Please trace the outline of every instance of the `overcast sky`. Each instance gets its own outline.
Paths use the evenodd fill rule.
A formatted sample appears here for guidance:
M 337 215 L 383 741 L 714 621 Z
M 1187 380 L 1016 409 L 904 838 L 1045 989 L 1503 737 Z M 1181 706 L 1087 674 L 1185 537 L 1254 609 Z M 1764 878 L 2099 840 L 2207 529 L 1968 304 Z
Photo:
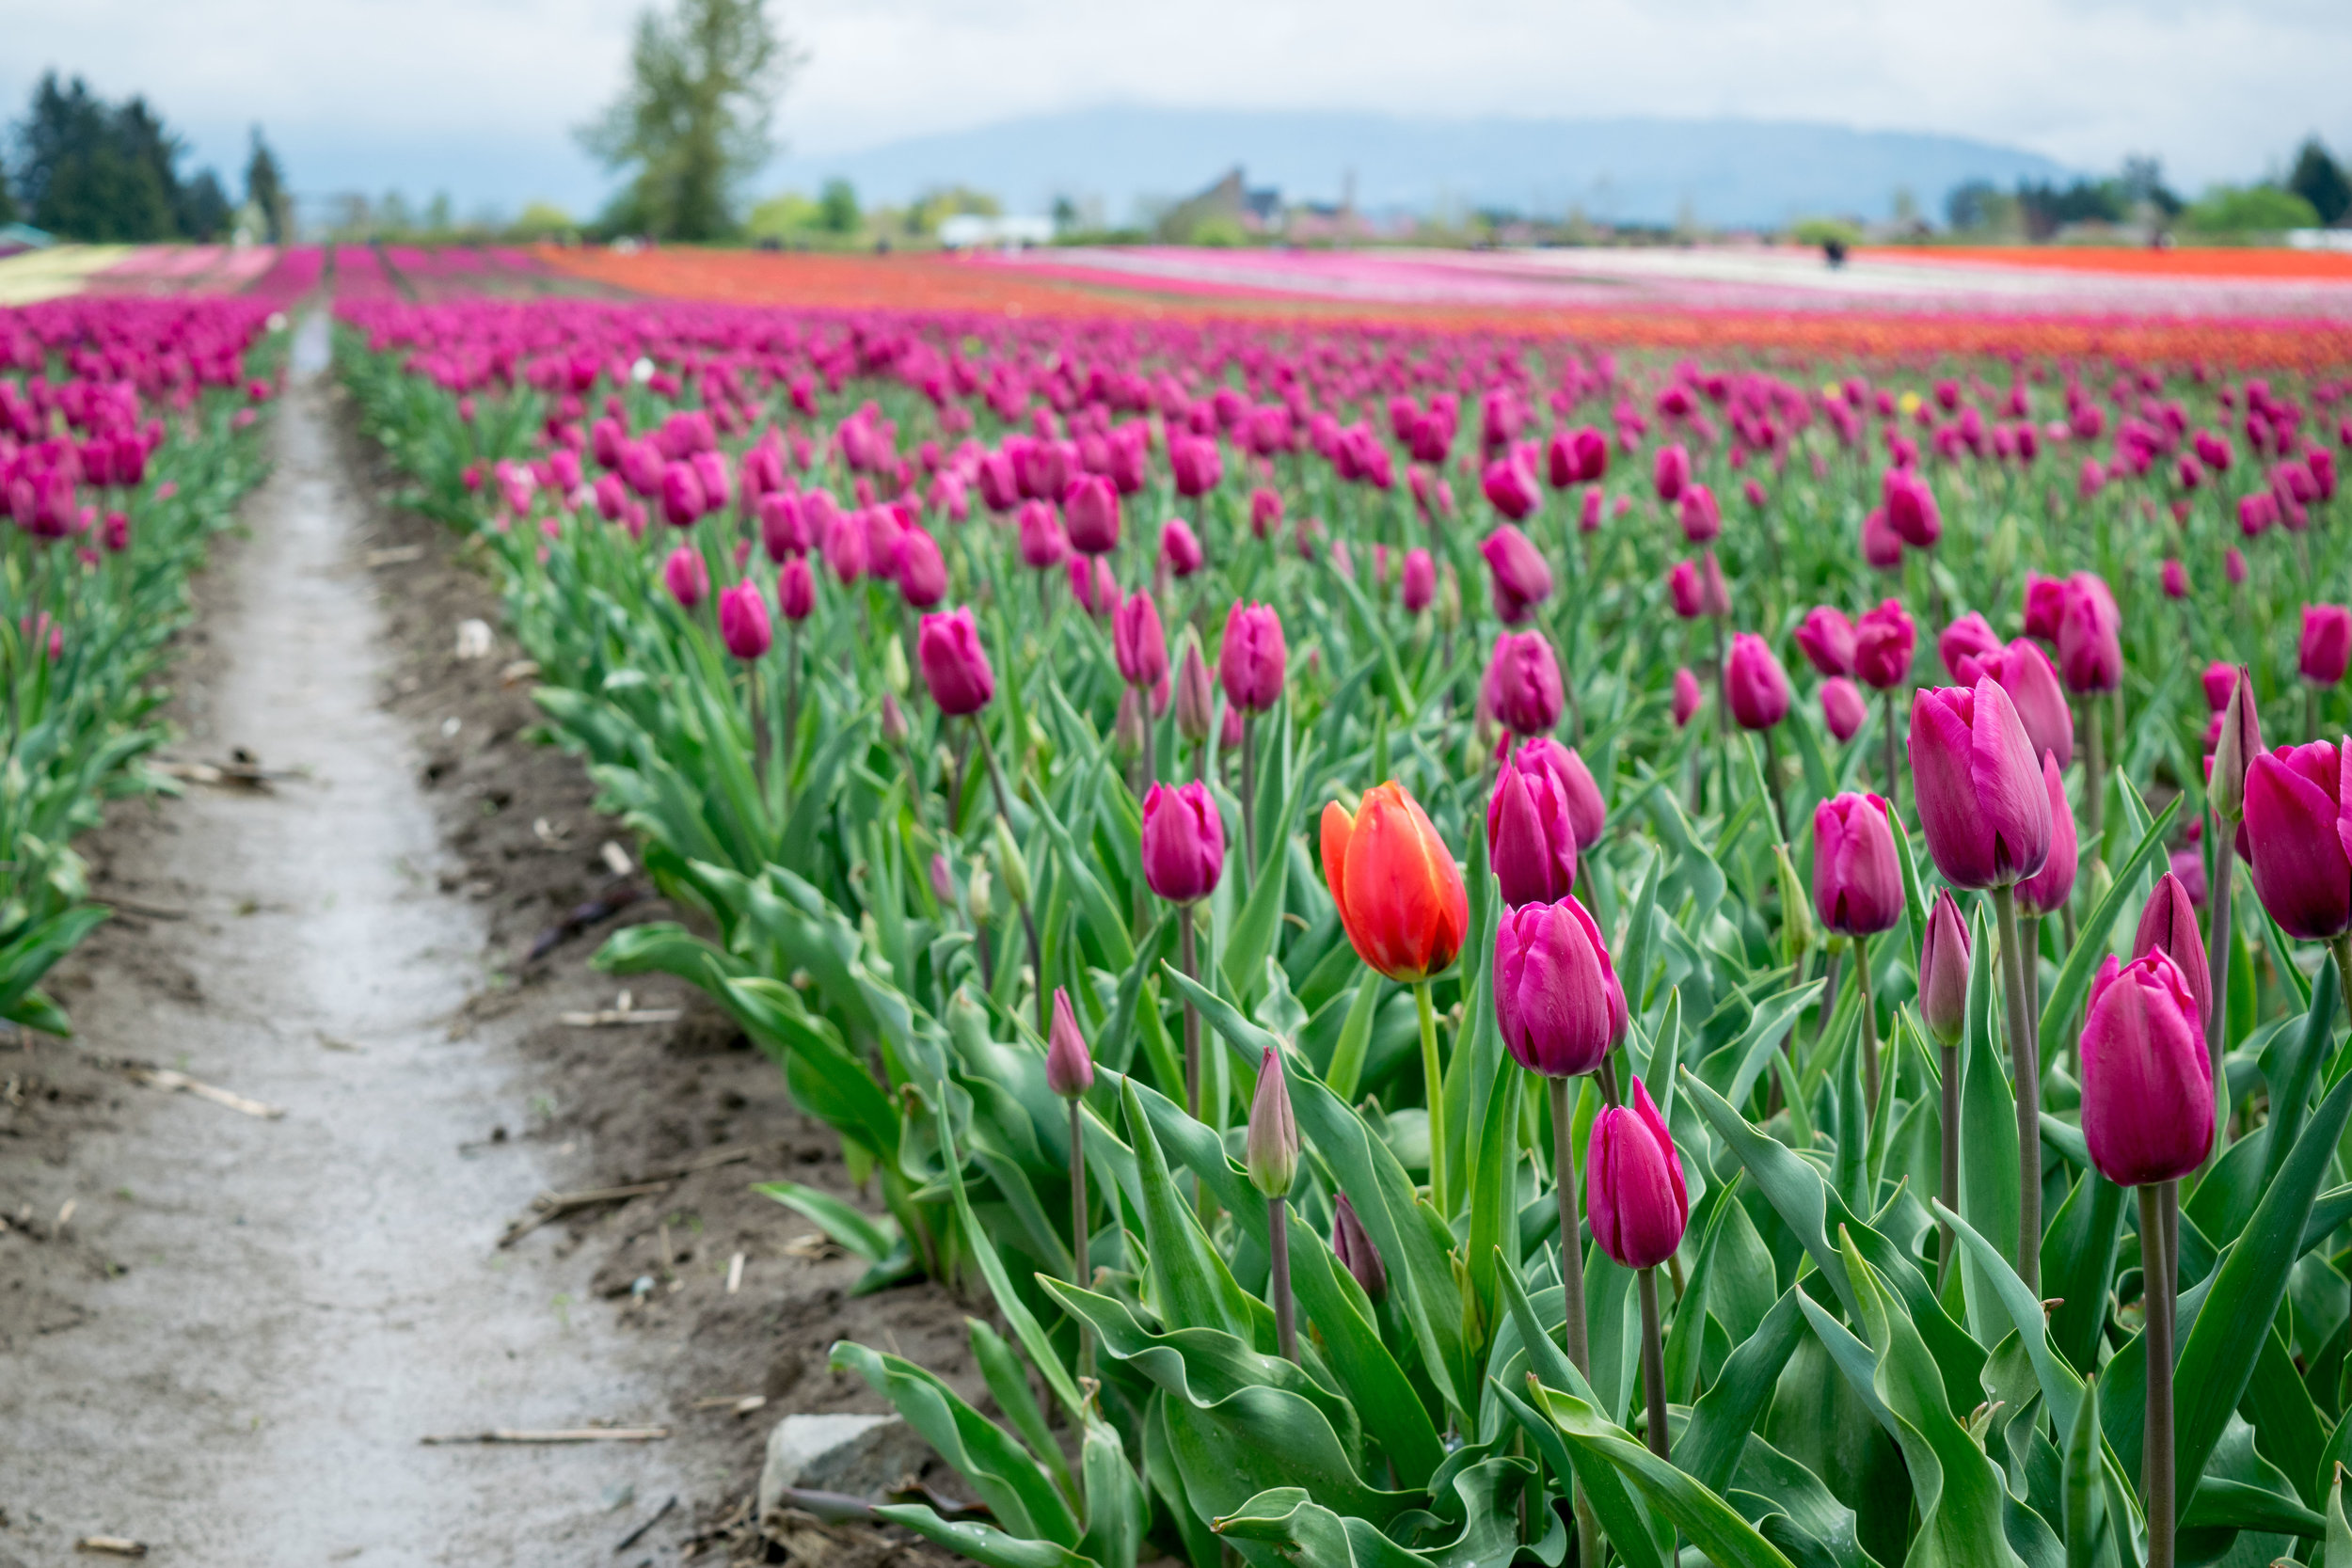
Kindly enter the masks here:
M 2275 171 L 2307 132 L 2352 153 L 2352 0 L 1969 0 L 1966 5 L 1851 0 L 1771 5 L 1736 0 L 1215 0 L 1148 4 L 1075 0 L 803 0 L 782 14 L 806 56 L 778 121 L 794 152 L 815 157 L 1040 111 L 1124 103 L 1208 107 L 1382 109 L 1418 114 L 1749 116 L 1959 134 L 2026 147 L 2084 169 L 2111 170 L 2128 151 L 2155 152 L 2179 188 Z M 42 69 L 82 73 L 110 97 L 140 91 L 191 137 L 198 161 L 242 166 L 246 125 L 262 122 L 300 192 L 449 189 L 463 211 L 547 198 L 586 211 L 608 187 L 567 134 L 618 86 L 634 0 L 0 0 L 0 112 L 16 119 Z

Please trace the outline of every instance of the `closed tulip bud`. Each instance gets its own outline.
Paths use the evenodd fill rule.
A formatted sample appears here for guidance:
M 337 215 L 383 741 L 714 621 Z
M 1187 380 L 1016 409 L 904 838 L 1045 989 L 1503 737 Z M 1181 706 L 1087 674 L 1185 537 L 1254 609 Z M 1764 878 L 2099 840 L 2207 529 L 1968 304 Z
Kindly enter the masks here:
M 945 598 L 947 587 L 946 564 L 935 540 L 926 531 L 909 528 L 900 537 L 897 578 L 903 598 L 912 609 L 928 610 Z
M 1725 696 L 1733 717 L 1742 729 L 1764 732 L 1775 726 L 1786 717 L 1792 698 L 1788 677 L 1774 654 L 1761 637 L 1747 632 L 1735 635 L 1725 671 Z
M 928 866 L 929 882 L 935 898 L 943 908 L 953 911 L 958 902 L 951 863 L 944 853 L 934 852 Z
M 1271 607 L 1236 601 L 1225 624 L 1218 673 L 1231 708 L 1243 712 L 1269 711 L 1281 695 L 1286 671 L 1286 650 L 1280 618 Z
M 709 578 L 707 568 L 699 551 L 690 545 L 681 545 L 668 557 L 664 566 L 664 579 L 667 589 L 681 608 L 691 611 L 698 607 L 709 593 Z
M 1593 1124 L 1586 1160 L 1587 1212 L 1597 1243 L 1606 1255 L 1625 1268 L 1653 1268 L 1670 1259 L 1677 1249 L 1687 1227 L 1689 1204 L 1678 1157 L 1671 1133 L 1638 1076 L 1632 1080 L 1632 1104 L 1604 1107 Z
M 1793 966 L 1799 965 L 1817 942 L 1818 934 L 1804 890 L 1786 844 L 1775 842 L 1773 847 L 1782 911 L 1782 955 L 1784 962 Z
M 1915 648 L 1915 626 L 1899 602 L 1890 598 L 1862 615 L 1855 624 L 1854 675 L 1865 685 L 1880 690 L 1890 689 L 1907 681 Z
M 1515 522 L 1526 518 L 1540 507 L 1541 496 L 1534 474 L 1522 464 L 1506 455 L 1487 464 L 1482 474 L 1482 489 L 1489 502 L 1504 516 Z
M 1045 1069 L 1048 1086 L 1055 1095 L 1067 1099 L 1079 1098 L 1092 1086 L 1095 1069 L 1088 1044 L 1081 1033 L 1066 990 L 1057 986 L 1054 992 L 1052 1017 Z
M 2242 586 L 2247 579 L 2248 569 L 2244 554 L 2233 546 L 2225 552 L 2225 577 L 2232 586 Z
M 1161 558 L 1175 578 L 1185 578 L 1200 570 L 1205 561 L 1204 553 L 1198 538 L 1187 523 L 1181 519 L 1170 519 L 1163 528 L 1161 537 Z
M 2041 869 L 2047 857 L 2052 831 L 2046 792 L 2026 732 L 2009 697 L 1991 677 L 1980 677 L 1973 688 L 1944 688 L 1920 690 L 1913 705 L 1909 752 L 1916 807 L 1932 858 L 1948 881 L 1957 887 L 1976 889 L 2012 884 Z
M 1818 606 L 1809 611 L 1793 635 L 1801 651 L 1818 673 L 1829 678 L 1852 675 L 1857 637 L 1852 624 L 1843 612 L 1830 606 Z
M 1214 689 L 1198 640 L 1189 626 L 1185 628 L 1173 697 L 1178 733 L 1187 741 L 1197 745 L 1206 741 L 1214 715 Z
M 1261 1194 L 1272 1199 L 1287 1196 L 1295 1180 L 1300 1143 L 1279 1050 L 1269 1046 L 1263 1053 L 1246 1132 L 1245 1164 L 1251 1182 Z
M 1686 540 L 1694 545 L 1705 545 L 1719 537 L 1722 531 L 1720 508 L 1709 487 L 1692 482 L 1683 489 L 1678 505 L 1679 523 Z
M 1468 932 L 1467 895 L 1457 865 L 1418 801 L 1399 784 L 1391 780 L 1368 790 L 1353 817 L 1335 801 L 1327 805 L 1321 820 L 1321 845 L 1327 882 L 1353 947 L 1368 965 L 1394 981 L 1416 982 L 1448 968 L 1458 953 Z
M 1168 673 L 1168 663 L 1165 637 L 1157 610 L 1148 591 L 1138 590 L 1113 610 L 1113 641 L 1116 661 L 1123 678 L 1133 687 L 1154 688 Z
M 1814 816 L 1815 848 L 1813 886 L 1814 907 L 1825 929 L 1845 936 L 1867 936 L 1892 928 L 1904 913 L 1905 893 L 1886 801 L 1874 794 L 1849 793 L 1817 804 Z
M 2244 784 L 2245 835 L 2250 851 L 2252 884 L 2266 911 L 2290 937 L 2328 942 L 2352 927 L 2352 860 L 2348 860 L 2343 833 L 2341 754 L 2337 743 L 2314 741 L 2305 745 L 2282 747 L 2253 758 Z M 2223 770 L 2217 755 L 2214 771 L 2217 779 Z M 2231 740 L 2226 721 L 2222 745 Z
M 707 510 L 704 488 L 700 478 L 690 462 L 671 462 L 663 470 L 660 482 L 660 502 L 665 522 L 675 527 L 690 527 Z
M 1549 568 L 1533 543 L 1517 528 L 1508 524 L 1498 527 L 1481 545 L 1481 553 L 1489 565 L 1496 613 L 1508 626 L 1526 619 L 1535 606 L 1549 596 L 1554 587 Z
M 1581 504 L 1578 525 L 1580 533 L 1588 534 L 1597 532 L 1601 527 L 1603 515 L 1603 495 L 1597 487 L 1586 491 Z
M 1897 468 L 1886 471 L 1883 487 L 1883 499 L 1888 527 L 1908 545 L 1922 549 L 1932 547 L 1940 537 L 1940 510 L 1931 486 L 1917 470 Z
M 1486 817 L 1490 863 L 1498 879 L 1503 902 L 1509 906 L 1552 902 L 1567 895 L 1575 883 L 1578 848 L 1565 787 L 1543 747 L 1558 752 L 1557 742 L 1543 740 L 1526 743 L 1500 768 Z
M 2082 1083 L 2081 1125 L 2092 1162 L 2105 1176 L 2121 1185 L 2137 1186 L 2171 1180 L 2194 1171 L 2210 1148 L 2215 1130 L 2213 1082 L 2200 1006 L 2179 967 L 2160 949 L 2123 964 L 2110 954 L 2094 978 L 2078 1048 Z
M 1063 500 L 1067 533 L 1071 547 L 1088 556 L 1101 556 L 1117 548 L 1120 531 L 1119 495 L 1107 478 L 1097 474 L 1083 474 L 1073 482 Z
M 1141 816 L 1140 858 L 1147 886 L 1158 896 L 1180 905 L 1189 905 L 1208 896 L 1220 880 L 1226 847 L 1222 819 L 1204 784 L 1196 780 L 1176 787 L 1155 783 L 1146 794 Z
M 2019 908 L 2042 917 L 2058 913 L 2071 899 L 2076 877 L 2078 847 L 2076 825 L 2054 753 L 2043 753 L 2042 782 L 2049 807 L 2051 828 L 2050 849 L 2041 870 L 2015 884 Z
M 1947 1047 L 1956 1044 L 1964 1030 L 1967 983 L 1971 956 L 1969 932 L 1949 892 L 1940 890 L 1930 914 L 1920 951 L 1918 1001 L 1922 1019 L 1931 1035 Z
M 1437 576 L 1433 559 L 1426 548 L 1416 547 L 1406 554 L 1402 573 L 1402 601 L 1406 613 L 1417 614 L 1429 606 L 1435 594 Z
M 1888 521 L 1885 508 L 1872 508 L 1866 515 L 1862 529 L 1862 547 L 1866 563 L 1875 569 L 1895 570 L 1899 568 L 1903 558 L 1904 541 Z
M 1843 677 L 1834 677 L 1825 681 L 1820 689 L 1820 700 L 1825 723 L 1836 740 L 1841 743 L 1851 739 L 1867 720 L 1867 702 L 1860 689 L 1853 682 Z
M 1939 635 L 1937 641 L 1938 654 L 1950 678 L 1956 682 L 1966 680 L 1972 684 L 1975 676 L 1963 673 L 1963 664 L 1970 659 L 1979 659 L 2002 651 L 2003 643 L 1982 614 L 1972 612 L 1958 618 Z
M 882 673 L 885 688 L 892 692 L 903 694 L 910 689 L 910 675 L 902 645 L 897 637 L 883 639 L 881 657 Z
M 1261 540 L 1269 538 L 1281 525 L 1285 512 L 1285 501 L 1277 490 L 1262 486 L 1253 490 L 1250 499 L 1250 516 L 1253 534 Z
M 1550 1077 L 1577 1076 L 1596 1070 L 1611 1047 L 1624 1037 L 1628 1024 L 1628 1007 L 1606 944 L 1588 911 L 1571 895 L 1548 903 L 1529 903 L 1505 911 L 1497 922 L 1493 978 L 1497 1023 L 1508 1052 L 1526 1069 Z
M 994 675 L 980 642 L 974 613 L 967 606 L 951 612 L 924 615 L 919 626 L 917 654 L 925 683 L 942 713 L 953 717 L 977 712 L 993 698 Z
M 2208 802 L 2225 820 L 2235 824 L 2245 814 L 2249 768 L 2264 751 L 2259 717 L 2248 670 L 2240 665 L 2221 712 L 2207 783 Z
M 1031 500 L 1021 506 L 1017 519 L 1019 548 L 1024 563 L 1034 570 L 1047 570 L 1060 564 L 1070 554 L 1069 541 L 1052 507 L 1041 500 Z
M 1541 631 L 1498 634 L 1487 679 L 1495 717 L 1516 734 L 1526 736 L 1547 732 L 1558 722 L 1565 699 L 1553 649 Z
M 1029 899 L 1031 885 L 1025 856 L 1002 816 L 993 817 L 993 847 L 997 873 L 1005 881 L 1009 895 L 1016 904 L 1025 905 Z
M 1672 717 L 1677 729 L 1685 727 L 1697 713 L 1703 702 L 1702 690 L 1699 682 L 1689 667 L 1679 667 L 1674 676 L 1672 697 Z
M 1657 493 L 1661 500 L 1670 505 L 1677 502 L 1690 480 L 1691 463 L 1688 450 L 1679 442 L 1659 448 L 1654 462 L 1653 477 Z
M 2200 891 L 2177 873 L 2169 871 L 2157 882 L 2144 907 L 2136 933 L 2131 956 L 2136 959 L 2160 950 L 2175 963 L 2195 1001 L 2199 1019 L 2212 1018 L 2211 972 L 2195 911 Z M 2188 864 L 2202 881 L 2202 869 L 2193 850 L 2187 851 Z
M 992 914 L 993 881 L 985 861 L 976 858 L 966 887 L 966 907 L 969 917 L 976 927 L 986 927 Z
M 2298 648 L 2298 669 L 2303 680 L 2315 686 L 2331 686 L 2341 682 L 2352 658 L 2352 610 L 2339 605 L 2305 605 Z
M 1692 560 L 1675 562 L 1668 574 L 1668 590 L 1675 614 L 1682 620 L 1695 619 L 1704 612 L 1704 592 L 1697 566 Z
M 2161 566 L 2161 588 L 2166 597 L 2175 600 L 2185 599 L 2191 590 L 2184 564 L 2176 558 L 2168 558 Z
M 1384 1261 L 1362 1225 L 1349 1196 L 1343 1192 L 1335 1198 L 1332 1247 L 1342 1264 L 1349 1271 L 1367 1297 L 1375 1306 L 1386 1299 L 1389 1286 Z
M 779 572 L 777 589 L 779 608 L 787 620 L 796 625 L 805 621 L 812 612 L 814 606 L 814 578 L 804 559 L 797 556 L 785 562 Z
M 772 641 L 772 634 L 763 596 L 757 585 L 747 578 L 719 594 L 718 615 L 722 641 L 731 656 L 744 661 L 755 660 L 767 652 Z
M 2226 708 L 2238 681 L 2238 668 L 2227 661 L 2216 660 L 2207 666 L 2200 678 L 2210 713 L 2218 715 Z

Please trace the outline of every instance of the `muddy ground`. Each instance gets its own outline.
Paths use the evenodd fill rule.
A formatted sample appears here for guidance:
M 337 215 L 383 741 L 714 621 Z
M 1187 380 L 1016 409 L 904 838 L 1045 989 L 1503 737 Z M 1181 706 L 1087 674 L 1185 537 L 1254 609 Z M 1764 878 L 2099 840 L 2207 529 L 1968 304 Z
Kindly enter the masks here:
M 80 1032 L 0 1052 L 0 1565 L 72 1561 L 83 1537 L 137 1539 L 160 1563 L 834 1560 L 847 1567 L 938 1555 L 896 1534 L 845 1527 L 764 1546 L 740 1528 L 769 1426 L 783 1412 L 883 1409 L 863 1382 L 827 1370 L 827 1348 L 846 1337 L 909 1355 L 973 1391 L 962 1306 L 929 1284 L 851 1298 L 861 1270 L 751 1185 L 783 1177 L 853 1196 L 829 1132 L 790 1106 L 779 1072 L 691 988 L 658 977 L 631 981 L 633 1008 L 680 1010 L 677 1022 L 580 1028 L 561 1017 L 613 1009 L 621 986 L 587 961 L 616 925 L 674 915 L 646 896 L 531 958 L 534 942 L 581 905 L 637 889 L 619 826 L 597 816 L 580 763 L 538 742 L 521 651 L 501 635 L 459 657 L 462 623 L 498 624 L 496 599 L 443 530 L 377 503 L 395 487 L 356 436 L 329 382 L 300 376 L 276 414 L 277 471 L 203 576 L 175 674 L 173 762 L 258 765 L 261 784 L 190 782 L 183 798 L 121 802 L 82 847 L 116 917 L 53 978 Z M 599 1425 L 665 1428 L 665 1439 L 531 1447 L 423 1446 L 424 1436 Z M 659 1184 L 652 1192 L 579 1208 L 501 1246 L 540 1195 Z M 140 1081 L 140 1068 L 167 1069 L 283 1114 L 272 1117 Z M 614 1545 L 677 1498 L 620 1557 Z

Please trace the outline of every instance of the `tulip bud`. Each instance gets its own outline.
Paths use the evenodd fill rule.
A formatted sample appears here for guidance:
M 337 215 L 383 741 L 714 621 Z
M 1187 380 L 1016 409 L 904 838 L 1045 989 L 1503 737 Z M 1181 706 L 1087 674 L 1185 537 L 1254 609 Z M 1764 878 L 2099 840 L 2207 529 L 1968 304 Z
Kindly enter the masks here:
M 804 559 L 797 556 L 785 562 L 779 572 L 777 594 L 779 608 L 787 620 L 797 626 L 807 619 L 814 610 L 814 578 Z
M 1222 818 L 1203 782 L 1195 780 L 1177 787 L 1156 783 L 1147 791 L 1141 814 L 1140 855 L 1145 879 L 1155 895 L 1175 904 L 1189 905 L 1211 895 L 1221 877 L 1226 847 Z
M 1237 600 L 1227 619 L 1222 641 L 1219 673 L 1231 707 L 1247 713 L 1270 710 L 1281 694 L 1285 677 L 1286 651 L 1281 623 L 1275 610 L 1263 605 L 1245 605 Z
M 1506 906 L 1551 902 L 1568 895 L 1575 881 L 1578 846 L 1564 786 L 1532 741 L 1500 768 L 1486 817 L 1490 859 Z
M 966 883 L 965 895 L 966 912 L 976 928 L 985 927 L 989 923 L 993 909 L 993 880 L 985 860 L 976 857 Z
M 1064 501 L 1067 534 L 1071 546 L 1084 555 L 1100 556 L 1117 548 L 1120 529 L 1119 495 L 1106 477 L 1088 473 L 1073 481 Z
M 1919 1005 L 1922 1018 L 1931 1035 L 1947 1047 L 1956 1044 L 1964 1031 L 1967 984 L 1971 955 L 1969 934 L 1949 891 L 1941 891 L 1931 908 L 1919 960 Z
M 2352 658 L 2352 610 L 2338 605 L 2306 605 L 2303 610 L 2301 633 L 2298 645 L 2298 669 L 2303 680 L 2315 686 L 2331 686 L 2341 682 Z
M 1782 942 L 1784 961 L 1793 966 L 1801 963 L 1816 943 L 1818 937 L 1803 885 L 1786 844 L 1775 842 L 1773 846 L 1782 911 Z
M 1416 547 L 1406 554 L 1402 574 L 1402 603 L 1407 613 L 1418 614 L 1431 604 L 1436 591 L 1436 570 L 1433 559 L 1426 548 Z
M 1824 721 L 1836 739 L 1842 743 L 1851 739 L 1860 730 L 1867 717 L 1867 703 L 1859 689 L 1852 681 L 1840 676 L 1824 680 L 1820 694 Z
M 763 597 L 756 584 L 747 578 L 719 594 L 718 615 L 722 641 L 733 657 L 746 662 L 757 659 L 769 650 L 773 639 Z
M 925 614 L 919 626 L 917 655 L 928 689 L 943 713 L 951 717 L 977 712 L 993 698 L 994 675 L 980 643 L 974 613 L 967 606 L 949 613 Z M 888 668 L 889 650 L 898 647 L 895 637 L 885 643 L 885 674 Z
M 885 742 L 893 746 L 903 746 L 911 734 L 911 727 L 902 709 L 894 694 L 886 691 L 883 696 L 881 714 L 882 730 Z
M 1549 596 L 1553 589 L 1551 574 L 1540 552 L 1518 528 L 1506 523 L 1497 528 L 1481 545 L 1481 553 L 1489 565 L 1496 613 L 1507 625 L 1514 625 L 1529 617 L 1535 606 Z
M 2250 682 L 2250 674 L 2244 666 L 2238 666 L 2222 711 L 2207 786 L 2208 802 L 2228 823 L 2237 823 L 2245 813 L 2248 770 L 2253 760 L 2264 752 L 2259 718 Z
M 1178 732 L 1184 739 L 1196 745 L 1206 741 L 1214 712 L 1214 693 L 1197 636 L 1188 626 L 1184 633 L 1173 699 Z
M 1087 1042 L 1081 1034 L 1066 989 L 1057 986 L 1054 993 L 1051 1023 L 1045 1071 L 1048 1086 L 1057 1096 L 1072 1100 L 1083 1095 L 1091 1087 L 1094 1078 L 1094 1067 Z
M 1875 795 L 1847 793 L 1820 803 L 1815 809 L 1814 907 L 1826 929 L 1845 936 L 1867 936 L 1894 927 L 1905 909 L 1905 893 L 1886 801 Z
M 1245 1163 L 1250 1180 L 1260 1193 L 1272 1199 L 1286 1196 L 1294 1184 L 1301 1147 L 1279 1051 L 1270 1046 L 1264 1051 L 1248 1123 Z
M 2209 963 L 2195 913 L 2196 893 L 2181 877 L 2169 871 L 2157 881 L 2143 910 L 2135 936 L 2132 956 L 2136 959 L 2160 950 L 2175 963 L 2195 1000 L 2200 1020 L 2213 1017 Z M 2191 850 L 2188 863 L 2202 873 Z
M 882 649 L 882 672 L 886 690 L 903 695 L 910 688 L 910 675 L 902 644 L 896 635 L 883 639 Z M 961 612 L 969 616 L 969 610 Z
M 1846 615 L 1833 607 L 1816 606 L 1793 632 L 1796 643 L 1818 673 L 1826 677 L 1844 677 L 1853 673 L 1855 629 Z
M 952 911 L 957 907 L 957 897 L 951 864 L 944 853 L 934 852 L 928 868 L 930 885 L 936 900 L 943 908 Z
M 2145 1185 L 2177 1179 L 2194 1170 L 2211 1148 L 2215 1128 L 2213 1080 L 2199 1006 L 2178 966 L 2160 949 L 2122 965 L 2110 954 L 2094 978 L 2078 1048 L 2082 1080 L 2081 1125 L 2093 1164 L 2111 1180 L 2122 1185 Z
M 1672 693 L 1672 710 L 1673 721 L 1677 729 L 1685 727 L 1699 709 L 1703 701 L 1701 688 L 1694 674 L 1686 667 L 1679 667 L 1675 673 Z
M 1388 1294 L 1388 1281 L 1384 1261 L 1362 1225 L 1348 1195 L 1342 1193 L 1336 1197 L 1332 1246 L 1342 1264 L 1346 1267 L 1373 1304 L 1378 1305 Z
M 697 608 L 709 592 L 709 574 L 701 554 L 691 545 L 680 545 L 667 559 L 664 565 L 664 582 L 670 593 L 681 608 L 690 611 Z
M 1587 1212 L 1597 1245 L 1613 1260 L 1629 1269 L 1647 1269 L 1667 1261 L 1678 1248 L 1688 1223 L 1688 1197 L 1673 1136 L 1638 1077 L 1632 1080 L 1632 1104 L 1604 1107 L 1593 1124 L 1586 1163 Z
M 1539 630 L 1498 634 L 1487 677 L 1493 714 L 1512 732 L 1524 736 L 1547 732 L 1558 723 L 1565 699 L 1558 664 L 1549 641 Z
M 1016 904 L 1026 905 L 1030 895 L 1030 882 L 1025 856 L 1000 814 L 993 820 L 993 844 L 998 873 L 1006 882 L 1009 895 Z
M 1915 626 L 1899 601 L 1890 598 L 1861 616 L 1855 626 L 1854 676 L 1867 686 L 1879 690 L 1889 690 L 1908 679 L 1915 646 Z
M 1733 718 L 1743 730 L 1763 731 L 1776 726 L 1787 715 L 1792 695 L 1784 669 L 1765 640 L 1752 633 L 1735 634 L 1725 667 L 1725 694 Z
M 1205 559 L 1202 547 L 1189 525 L 1182 519 L 1170 519 L 1163 528 L 1161 538 L 1161 558 L 1177 578 L 1185 578 L 1201 569 Z

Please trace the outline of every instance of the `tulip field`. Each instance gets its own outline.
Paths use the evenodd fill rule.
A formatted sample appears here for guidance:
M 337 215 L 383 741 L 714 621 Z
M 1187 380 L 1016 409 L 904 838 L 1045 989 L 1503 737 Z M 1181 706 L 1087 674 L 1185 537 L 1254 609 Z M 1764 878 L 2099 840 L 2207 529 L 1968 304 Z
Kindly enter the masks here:
M 535 674 L 545 737 L 578 757 L 681 919 L 620 927 L 594 961 L 700 987 L 774 1063 L 792 1102 L 830 1126 L 866 1204 L 785 1180 L 762 1189 L 866 1263 L 862 1292 L 928 1277 L 966 1299 L 984 1405 L 893 1346 L 832 1349 L 953 1468 L 969 1504 L 787 1494 L 795 1507 L 898 1526 L 993 1568 L 1253 1564 L 2122 1568 L 2352 1561 L 2337 1466 L 2352 1463 L 2352 704 L 2351 360 L 2335 324 L 2264 325 L 2250 363 L 2218 323 L 2122 332 L 1971 319 L 1944 352 L 1920 316 L 1876 354 L 1834 332 L 1659 348 L 1486 321 L 1204 312 L 1023 309 L 469 296 L 462 269 L 408 259 L 405 299 L 363 253 L 338 263 L 336 372 L 415 509 L 476 541 Z M 22 804 L 132 774 L 153 606 L 248 469 L 235 429 L 261 324 L 244 305 L 102 300 L 0 315 L 0 471 L 9 487 L 11 745 L 5 808 L 51 847 L 71 828 Z M 86 921 L 61 848 L 8 872 L 27 987 Z M 110 483 L 127 495 L 128 556 L 79 544 Z M 87 717 L 42 729 L 65 692 Z

